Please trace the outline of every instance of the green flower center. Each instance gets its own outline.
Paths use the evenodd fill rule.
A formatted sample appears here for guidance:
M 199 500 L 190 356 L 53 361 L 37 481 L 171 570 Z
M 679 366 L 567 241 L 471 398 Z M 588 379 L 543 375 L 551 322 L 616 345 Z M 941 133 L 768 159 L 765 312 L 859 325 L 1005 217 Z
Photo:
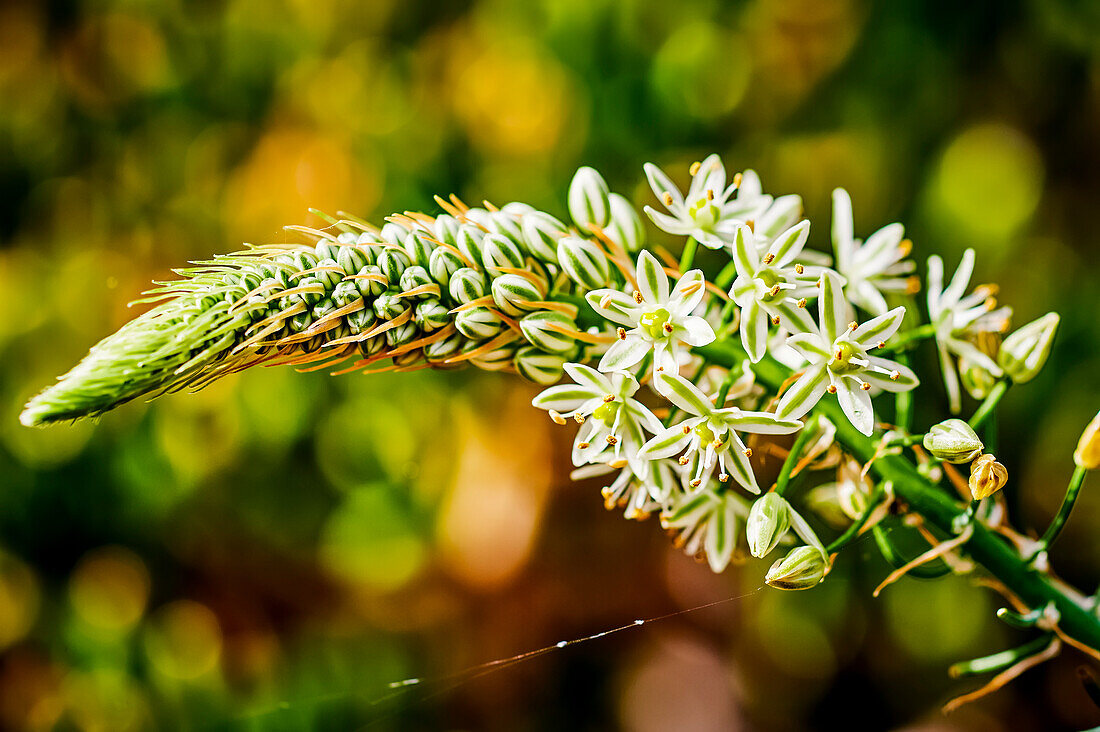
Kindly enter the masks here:
M 664 308 L 658 308 L 642 315 L 639 321 L 640 326 L 651 338 L 656 339 L 668 337 L 670 334 L 664 331 L 664 327 L 668 322 L 670 318 L 670 314 L 668 310 Z
M 592 417 L 600 421 L 609 426 L 613 424 L 620 406 L 618 402 L 613 401 L 611 402 L 606 402 L 598 406 L 592 413 Z
M 830 370 L 838 374 L 847 374 L 860 370 L 861 366 L 851 363 L 852 358 L 857 356 L 857 350 L 851 343 L 843 342 L 838 344 L 834 342 L 833 357 L 829 364 Z
M 713 431 L 709 427 L 707 423 L 703 422 L 694 428 L 694 433 L 699 436 L 702 445 L 709 445 L 715 442 L 717 438 Z
M 689 214 L 695 222 L 701 228 L 707 228 L 712 226 L 717 222 L 720 212 L 717 206 L 706 197 L 702 197 L 688 209 Z

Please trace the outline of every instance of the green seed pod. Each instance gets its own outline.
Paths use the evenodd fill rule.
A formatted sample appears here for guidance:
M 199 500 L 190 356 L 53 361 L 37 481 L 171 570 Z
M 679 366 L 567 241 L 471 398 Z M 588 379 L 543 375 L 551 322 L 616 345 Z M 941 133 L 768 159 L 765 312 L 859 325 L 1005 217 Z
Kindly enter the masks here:
M 530 303 L 544 300 L 544 293 L 528 278 L 512 274 L 506 274 L 497 278 L 492 282 L 491 291 L 494 301 L 498 307 L 505 315 L 516 317 L 531 311 L 532 307 L 525 307 Z
M 385 332 L 385 339 L 388 346 L 393 347 L 407 343 L 419 337 L 419 331 L 414 322 L 410 321 Z
M 367 248 L 363 248 L 352 245 L 340 247 L 336 257 L 337 264 L 343 271 L 347 275 L 353 275 L 359 272 L 362 268 L 374 263 L 374 258 Z
M 610 221 L 605 232 L 608 237 L 624 248 L 627 252 L 634 253 L 641 249 L 646 240 L 644 224 L 636 209 L 627 199 L 617 193 L 610 193 L 609 197 L 610 207 Z
M 375 279 L 367 279 L 365 275 L 372 275 L 378 277 L 384 277 L 380 268 L 376 265 L 369 265 L 358 271 L 359 278 L 354 280 L 355 286 L 363 297 L 369 301 L 384 292 L 386 288 L 386 284 Z
M 592 226 L 603 228 L 607 226 L 610 218 L 609 187 L 602 176 L 594 169 L 586 165 L 578 169 L 571 182 L 568 193 L 568 206 L 572 219 L 582 231 L 589 231 Z
M 453 251 L 445 247 L 438 247 L 431 254 L 429 261 L 429 272 L 433 280 L 442 287 L 446 288 L 454 273 L 465 266 L 461 258 Z
M 308 329 L 312 324 L 314 319 L 311 312 L 306 311 L 292 316 L 287 323 L 290 333 L 300 333 Z
M 377 322 L 377 318 L 373 308 L 368 306 L 346 316 L 345 321 L 348 327 L 350 334 L 357 335 L 371 330 Z
M 998 354 L 998 363 L 1015 383 L 1025 383 L 1036 377 L 1048 358 L 1060 319 L 1058 314 L 1051 312 L 1024 326 L 1005 338 Z
M 479 268 L 483 266 L 483 262 L 481 248 L 481 243 L 485 235 L 483 230 L 471 224 L 464 224 L 460 226 L 457 236 L 456 246 L 466 259 Z
M 490 232 L 507 238 L 522 248 L 524 245 L 524 239 L 521 222 L 518 217 L 501 211 L 490 212 L 489 227 Z
M 447 308 L 436 298 L 430 298 L 417 303 L 414 316 L 414 320 L 419 328 L 426 333 L 439 329 L 451 322 L 451 316 Z
M 968 483 L 973 500 L 981 500 L 994 494 L 1003 488 L 1008 479 L 1007 468 L 997 461 L 994 455 L 986 454 L 975 459 L 971 466 L 971 472 Z
M 435 239 L 451 246 L 457 246 L 457 238 L 460 225 L 457 219 L 446 214 L 436 217 L 433 227 Z
M 463 267 L 455 272 L 451 277 L 448 284 L 450 297 L 458 304 L 464 304 L 485 296 L 488 286 L 484 274 L 471 268 Z
M 360 354 L 366 357 L 372 356 L 377 354 L 384 350 L 386 346 L 386 340 L 384 335 L 378 335 L 358 343 L 358 350 Z
M 789 504 L 782 496 L 774 492 L 769 492 L 756 500 L 753 504 L 746 522 L 746 535 L 751 555 L 757 558 L 763 558 L 776 547 L 789 530 L 790 524 Z
M 373 310 L 380 320 L 394 320 L 409 308 L 409 302 L 394 292 L 385 292 L 377 297 L 373 303 Z
M 313 290 L 302 292 L 300 296 L 307 306 L 311 307 L 319 301 L 324 296 L 317 292 L 315 286 L 319 286 L 327 290 L 324 283 L 313 277 L 306 277 L 298 280 L 295 286 L 304 287 L 314 287 Z
M 554 217 L 543 212 L 536 211 L 524 216 L 522 221 L 524 240 L 527 249 L 534 257 L 547 262 L 556 263 L 558 240 L 567 234 L 568 229 L 564 224 Z
M 521 269 L 524 265 L 524 256 L 517 244 L 506 237 L 498 234 L 487 234 L 482 241 L 482 260 L 485 271 L 492 277 L 503 275 L 502 268 Z
M 965 358 L 960 358 L 958 364 L 961 384 L 974 399 L 984 399 L 990 392 L 997 381 L 997 377 L 980 365 Z
M 417 265 L 413 265 L 406 269 L 402 274 L 399 280 L 399 287 L 401 291 L 406 292 L 423 285 L 436 284 L 424 267 Z M 422 294 L 420 298 L 433 297 L 429 294 Z
M 812 546 L 804 545 L 791 550 L 785 557 L 775 562 L 767 573 L 765 581 L 769 586 L 783 590 L 802 590 L 812 588 L 822 581 L 828 568 L 827 560 L 820 550 Z
M 931 427 L 924 437 L 923 442 L 924 447 L 935 457 L 946 462 L 958 464 L 971 462 L 981 455 L 984 448 L 983 444 L 973 429 L 965 421 L 958 419 L 948 419 Z
M 431 254 L 438 246 L 432 241 L 430 241 L 427 234 L 423 232 L 415 232 L 406 238 L 403 248 L 414 263 L 422 267 L 427 268 L 429 264 Z
M 388 247 L 379 255 L 377 264 L 383 274 L 391 284 L 399 282 L 400 277 L 406 268 L 412 265 L 412 260 L 403 249 Z
M 574 337 L 563 331 L 577 331 L 574 320 L 561 313 L 554 311 L 537 311 L 524 316 L 519 322 L 522 333 L 529 343 L 546 352 L 563 354 L 574 348 Z
M 424 346 L 423 351 L 425 357 L 430 361 L 444 360 L 457 354 L 463 344 L 467 342 L 464 336 L 458 333 L 454 333 L 446 338 L 434 341 Z
M 339 283 L 335 288 L 331 297 L 333 302 L 339 307 L 344 307 L 362 299 L 354 280 L 347 280 Z
M 503 325 L 501 318 L 493 311 L 485 307 L 474 307 L 460 312 L 455 316 L 454 323 L 460 333 L 473 340 L 485 340 L 496 336 L 501 332 Z
M 517 351 L 514 358 L 514 367 L 519 374 L 530 381 L 543 385 L 550 385 L 558 381 L 563 373 L 566 359 L 563 355 L 546 353 L 533 346 L 524 346 Z
M 1074 461 L 1077 466 L 1090 470 L 1100 467 L 1100 413 L 1099 411 L 1083 432 L 1074 453 Z
M 512 366 L 514 357 L 516 352 L 514 348 L 509 346 L 505 346 L 469 359 L 469 363 L 483 370 L 498 371 L 506 369 Z
M 410 232 L 405 226 L 391 222 L 387 222 L 382 229 L 380 235 L 383 242 L 397 248 L 403 248 L 404 243 Z
M 378 250 L 384 243 L 379 233 L 372 231 L 365 231 L 360 233 L 355 241 L 357 245 L 376 255 Z
M 575 236 L 566 236 L 558 241 L 557 258 L 562 269 L 576 284 L 587 290 L 599 289 L 610 285 L 610 264 L 606 256 L 594 243 Z
M 328 269 L 314 273 L 314 277 L 324 285 L 327 290 L 332 290 L 343 278 L 342 274 Z M 339 269 L 336 259 L 328 259 L 323 259 L 319 261 L 317 267 Z

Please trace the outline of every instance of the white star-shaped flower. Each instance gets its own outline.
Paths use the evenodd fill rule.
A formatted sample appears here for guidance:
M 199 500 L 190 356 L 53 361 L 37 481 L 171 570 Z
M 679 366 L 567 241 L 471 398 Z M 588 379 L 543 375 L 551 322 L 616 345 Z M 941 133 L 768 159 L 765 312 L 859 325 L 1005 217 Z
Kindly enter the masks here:
M 899 328 L 904 317 L 905 307 L 898 307 L 859 326 L 851 318 L 851 309 L 843 295 L 841 278 L 837 273 L 827 270 L 822 274 L 819 304 L 820 329 L 793 334 L 786 342 L 807 359 L 808 365 L 802 374 L 781 397 L 775 414 L 785 418 L 798 418 L 810 410 L 827 391 L 837 395 L 841 408 L 853 425 L 865 435 L 871 435 L 874 427 L 874 416 L 870 390 L 875 387 L 892 392 L 904 391 L 914 388 L 920 382 L 909 368 L 890 360 L 869 355 L 868 351 L 881 347 Z
M 748 515 L 749 505 L 745 498 L 733 491 L 716 488 L 708 488 L 692 493 L 679 493 L 661 517 L 661 524 L 664 529 L 678 532 L 673 544 L 693 557 L 704 551 L 709 565 L 714 572 L 722 572 L 729 563 L 737 543 L 740 524 Z
M 705 345 L 715 340 L 715 332 L 704 318 L 692 314 L 705 296 L 705 279 L 701 271 L 693 270 L 683 275 L 671 290 L 669 280 L 659 262 L 644 249 L 638 258 L 636 279 L 638 288 L 632 295 L 613 289 L 594 290 L 586 295 L 586 299 L 596 312 L 622 327 L 617 329 L 618 340 L 610 346 L 601 359 L 597 369 L 605 372 L 629 369 L 639 363 L 649 352 L 653 351 L 654 371 L 678 371 L 677 353 L 681 345 L 695 347 Z
M 913 293 L 915 280 L 910 276 L 915 271 L 915 262 L 904 259 L 911 251 L 911 242 L 903 239 L 904 227 L 897 223 L 890 224 L 876 231 L 864 242 L 854 238 L 852 206 L 849 195 L 842 187 L 833 191 L 832 241 L 836 259 L 836 270 L 846 279 L 845 292 L 851 303 L 876 316 L 885 313 L 888 307 L 883 293 Z

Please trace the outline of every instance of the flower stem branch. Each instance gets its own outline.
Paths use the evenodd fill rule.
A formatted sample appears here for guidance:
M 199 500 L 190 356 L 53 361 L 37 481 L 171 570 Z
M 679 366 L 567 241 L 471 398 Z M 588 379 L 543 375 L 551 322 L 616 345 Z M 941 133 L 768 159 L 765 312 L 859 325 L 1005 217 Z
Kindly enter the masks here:
M 891 340 L 890 344 L 881 350 L 883 352 L 899 352 L 909 350 L 911 346 L 923 340 L 935 336 L 935 326 L 931 324 L 925 324 L 898 334 Z
M 1039 540 L 1038 545 L 1031 559 L 1033 559 L 1050 547 L 1058 537 L 1066 522 L 1074 506 L 1084 482 L 1087 469 L 1077 465 L 1068 485 L 1061 505 L 1058 512 L 1047 529 Z
M 815 436 L 814 431 L 804 427 L 798 434 L 784 462 L 777 479 L 775 492 L 781 496 L 787 488 L 795 467 L 799 463 L 799 458 L 807 445 Z
M 698 246 L 697 240 L 693 237 L 689 237 L 686 243 L 682 253 L 679 265 L 679 269 L 681 273 L 688 272 L 692 267 Z
M 1007 379 L 1003 379 L 998 381 L 974 413 L 968 422 L 971 428 L 977 432 L 991 416 L 1006 392 L 1011 382 Z
M 874 511 L 878 508 L 884 493 L 880 485 L 875 491 L 870 498 L 865 509 L 855 521 L 838 537 L 826 547 L 826 553 L 832 555 L 846 546 L 858 536 Z

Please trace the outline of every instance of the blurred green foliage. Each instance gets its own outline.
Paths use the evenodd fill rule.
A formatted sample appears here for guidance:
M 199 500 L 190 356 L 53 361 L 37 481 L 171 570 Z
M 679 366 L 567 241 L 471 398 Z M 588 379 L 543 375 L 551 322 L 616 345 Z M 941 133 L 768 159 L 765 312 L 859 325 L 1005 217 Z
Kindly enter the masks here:
M 560 213 L 568 178 L 579 164 L 593 164 L 640 203 L 649 201 L 640 166 L 647 159 L 677 170 L 715 150 L 734 168 L 755 167 L 773 193 L 801 192 L 823 247 L 831 188 L 845 185 L 854 197 L 858 233 L 902 219 L 920 258 L 939 251 L 952 263 L 966 245 L 979 249 L 979 278 L 999 283 L 1020 324 L 1052 308 L 1064 313 L 1059 343 L 1044 374 L 1005 401 L 999 453 L 1016 479 L 1011 500 L 1020 524 L 1040 528 L 1059 502 L 1076 436 L 1100 404 L 1096 208 L 1100 187 L 1100 11 L 1089 1 L 975 2 L 541 0 L 537 1 L 255 0 L 62 0 L 0 6 L 0 532 L 0 727 L 16 729 L 311 728 L 639 729 L 808 729 L 855 716 L 872 728 L 912 725 L 1029 729 L 1094 726 L 1100 717 L 1075 680 L 1072 655 L 1027 676 L 1009 689 L 944 721 L 936 708 L 954 688 L 943 672 L 951 661 L 1000 649 L 1015 636 L 994 626 L 995 597 L 962 581 L 902 582 L 871 603 L 868 593 L 886 571 L 864 541 L 819 590 L 793 596 L 761 591 L 758 566 L 715 577 L 670 549 L 657 531 L 604 515 L 594 485 L 568 485 L 565 440 L 529 411 L 530 388 L 501 376 L 455 373 L 337 377 L 260 369 L 194 394 L 127 406 L 96 422 L 29 431 L 16 420 L 23 401 L 131 315 L 124 304 L 183 261 L 283 237 L 282 224 L 315 222 L 306 209 L 347 210 L 375 220 L 393 210 L 432 208 L 431 195 L 453 191 L 470 200 L 525 201 Z M 479 677 L 395 693 L 386 684 L 412 675 L 436 679 L 475 664 L 748 591 L 743 599 Z M 1099 501 L 1086 492 L 1053 558 L 1071 581 L 1088 583 L 1100 576 Z

